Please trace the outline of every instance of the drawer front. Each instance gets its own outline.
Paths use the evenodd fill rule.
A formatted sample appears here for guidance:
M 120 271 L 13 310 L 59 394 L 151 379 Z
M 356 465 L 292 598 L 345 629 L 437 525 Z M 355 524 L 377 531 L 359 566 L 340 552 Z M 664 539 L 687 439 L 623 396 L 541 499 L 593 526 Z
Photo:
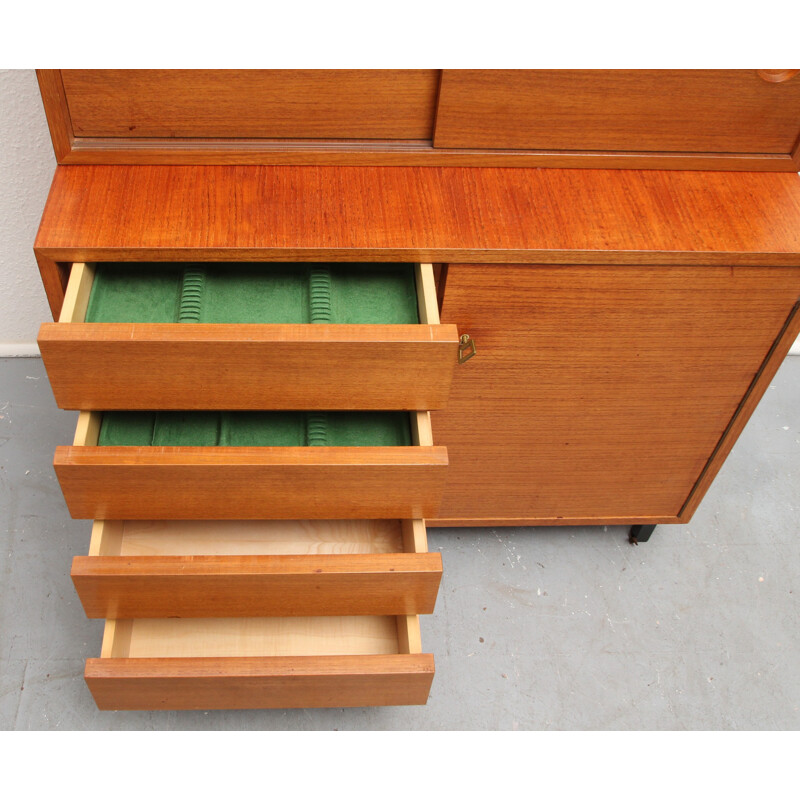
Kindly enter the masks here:
M 127 519 L 259 519 L 422 518 L 436 516 L 443 491 L 448 461 L 446 448 L 433 446 L 428 413 L 411 413 L 413 446 L 337 447 L 144 447 L 92 446 L 97 440 L 100 414 L 81 413 L 74 446 L 56 448 L 54 468 L 71 515 L 76 518 Z
M 142 557 L 135 559 L 76 557 L 73 561 L 72 578 L 88 617 L 206 617 L 212 614 L 226 617 L 274 614 L 287 616 L 367 614 L 432 613 L 441 574 L 441 555 L 431 553 L 408 555 L 214 557 Z
M 85 679 L 99 710 L 230 709 L 382 706 L 387 705 L 424 705 L 427 701 L 434 673 L 433 655 L 428 654 L 412 655 L 244 658 L 148 659 L 89 659 L 86 664 Z
M 421 653 L 418 618 L 414 616 L 389 617 L 342 617 L 232 620 L 226 619 L 188 620 L 108 620 L 100 659 L 87 659 L 85 678 L 99 709 L 207 709 L 329 707 L 418 704 L 426 703 L 434 673 L 433 655 Z
M 458 339 L 456 325 L 440 326 L 432 266 L 418 264 L 415 270 L 420 324 L 272 324 L 84 322 L 93 280 L 92 268 L 78 263 L 73 268 L 59 322 L 42 324 L 38 342 L 57 404 L 62 408 L 83 410 L 192 409 L 427 410 L 445 407 L 457 359 Z
M 447 458 L 445 447 L 363 448 L 221 448 L 124 448 L 60 447 L 56 449 L 55 470 L 71 515 L 75 518 L 251 519 L 436 517 L 444 486 Z
M 353 615 L 399 615 L 433 613 L 442 571 L 441 554 L 428 552 L 424 520 L 293 520 L 216 523 L 179 521 L 148 522 L 96 520 L 89 555 L 74 558 L 71 576 L 88 618 L 206 617 Z

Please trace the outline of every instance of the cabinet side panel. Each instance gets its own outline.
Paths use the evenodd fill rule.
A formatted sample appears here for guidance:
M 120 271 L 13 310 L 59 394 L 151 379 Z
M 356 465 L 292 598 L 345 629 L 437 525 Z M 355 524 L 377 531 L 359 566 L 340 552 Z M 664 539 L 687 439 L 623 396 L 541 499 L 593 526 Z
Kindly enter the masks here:
M 448 446 L 450 464 L 440 519 L 541 519 L 562 520 L 666 518 L 678 515 L 786 322 L 800 292 L 800 270 L 793 268 L 706 267 L 583 267 L 450 265 L 442 312 L 443 322 L 455 322 L 476 341 L 477 355 L 456 370 L 448 409 L 432 415 L 438 443 Z

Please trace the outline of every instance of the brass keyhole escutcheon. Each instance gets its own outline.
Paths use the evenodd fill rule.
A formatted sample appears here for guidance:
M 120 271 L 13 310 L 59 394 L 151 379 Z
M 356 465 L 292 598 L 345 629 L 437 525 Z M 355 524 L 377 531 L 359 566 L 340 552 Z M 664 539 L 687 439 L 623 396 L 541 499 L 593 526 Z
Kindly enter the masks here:
M 476 355 L 476 348 L 475 341 L 471 338 L 469 334 L 461 334 L 458 353 L 458 363 L 462 364 L 471 358 Z

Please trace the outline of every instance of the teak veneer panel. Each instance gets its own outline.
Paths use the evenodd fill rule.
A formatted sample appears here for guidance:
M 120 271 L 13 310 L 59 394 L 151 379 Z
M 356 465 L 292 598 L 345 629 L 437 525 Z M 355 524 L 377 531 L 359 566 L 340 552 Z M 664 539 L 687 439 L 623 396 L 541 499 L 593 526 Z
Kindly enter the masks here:
M 463 263 L 709 264 L 800 265 L 800 179 L 797 174 L 598 170 L 353 167 L 237 167 L 87 166 L 57 168 L 35 246 L 51 306 L 59 308 L 63 297 L 58 261 L 120 260 L 413 261 Z
M 75 137 L 232 138 L 292 139 L 337 138 L 360 139 L 431 139 L 439 75 L 437 70 L 105 70 L 60 70 L 70 120 Z
M 449 265 L 441 318 L 459 321 L 460 329 L 474 338 L 478 354 L 457 370 L 448 407 L 432 416 L 438 440 L 448 445 L 450 468 L 440 513 L 433 525 L 481 520 L 489 524 L 595 524 L 614 521 L 678 521 L 687 501 L 773 347 L 785 331 L 800 296 L 800 268 L 704 267 L 593 267 Z
M 696 153 L 747 153 L 791 155 L 800 134 L 800 75 L 778 82 L 766 80 L 753 70 L 443 70 L 434 138 L 436 147 L 596 151 L 632 151 Z

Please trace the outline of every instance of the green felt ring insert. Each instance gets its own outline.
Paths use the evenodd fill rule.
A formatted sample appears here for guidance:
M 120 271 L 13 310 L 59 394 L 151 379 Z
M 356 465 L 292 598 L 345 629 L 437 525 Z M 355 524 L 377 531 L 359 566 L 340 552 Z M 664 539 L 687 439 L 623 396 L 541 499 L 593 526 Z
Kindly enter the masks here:
M 86 322 L 187 323 L 270 323 L 415 324 L 419 321 L 413 264 L 304 264 L 238 263 L 200 264 L 105 263 L 97 265 L 86 315 Z M 190 412 L 168 411 L 138 412 L 116 411 L 103 414 L 98 444 L 102 446 L 388 446 L 411 445 L 410 418 L 406 412 Z
M 410 415 L 406 412 L 288 412 L 238 411 L 234 412 L 204 411 L 112 411 L 103 413 L 98 442 L 98 446 L 320 446 L 411 446 Z
M 97 263 L 85 321 L 92 322 L 172 323 L 177 322 L 215 323 L 299 323 L 326 322 L 336 324 L 417 324 L 419 320 L 413 264 L 327 263 L 323 264 L 221 263 L 197 264 Z

